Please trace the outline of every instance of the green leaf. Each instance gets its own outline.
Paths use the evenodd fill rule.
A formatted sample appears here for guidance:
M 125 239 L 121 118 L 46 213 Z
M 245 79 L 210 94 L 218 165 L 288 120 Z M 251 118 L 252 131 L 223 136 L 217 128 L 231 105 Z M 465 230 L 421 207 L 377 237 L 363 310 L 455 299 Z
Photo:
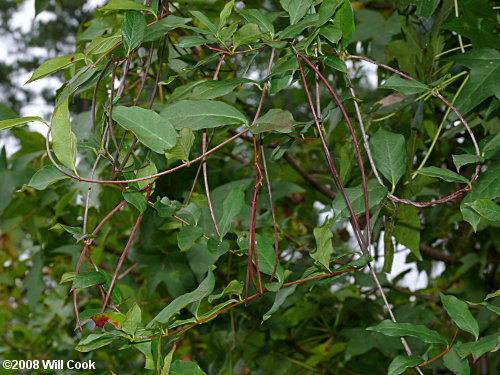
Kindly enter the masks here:
M 234 5 L 234 0 L 232 0 L 227 3 L 226 4 L 220 14 L 219 19 L 218 32 L 220 32 L 225 25 L 227 20 L 231 13 L 233 9 Z
M 385 178 L 391 182 L 393 191 L 400 178 L 405 174 L 407 166 L 407 159 L 405 139 L 403 135 L 390 132 L 382 128 L 380 128 L 373 136 L 370 140 L 370 145 L 375 165 Z
M 172 363 L 170 374 L 171 375 L 206 375 L 206 374 L 196 363 L 189 361 L 179 360 L 177 360 Z
M 464 165 L 474 163 L 479 163 L 484 162 L 484 158 L 480 156 L 476 155 L 468 154 L 463 154 L 459 155 L 452 155 L 453 161 L 458 171 Z
M 220 233 L 220 239 L 223 239 L 232 227 L 233 221 L 235 218 L 241 211 L 244 205 L 245 197 L 244 192 L 247 186 L 243 185 L 241 186 L 235 187 L 232 189 L 224 200 L 222 206 L 222 216 L 218 224 L 219 229 Z
M 184 294 L 176 298 L 163 309 L 148 325 L 148 328 L 152 326 L 154 322 L 163 323 L 168 323 L 169 320 L 182 309 L 188 305 L 194 302 L 199 301 L 206 296 L 210 294 L 214 287 L 215 279 L 213 272 L 209 270 L 207 276 L 194 291 Z
M 207 39 L 203 38 L 199 36 L 185 36 L 187 37 L 183 37 L 179 38 L 179 40 L 176 44 L 177 47 L 184 48 L 188 48 L 200 46 L 205 44 L 208 42 Z
M 219 101 L 209 100 L 183 100 L 167 106 L 160 113 L 161 117 L 168 119 L 176 129 L 181 129 L 186 126 L 192 130 L 197 130 L 207 128 L 213 128 L 231 124 L 242 124 L 247 123 L 247 119 L 242 113 L 230 105 Z
M 141 323 L 142 319 L 142 315 L 140 307 L 135 303 L 131 308 L 126 314 L 124 319 L 121 325 L 121 330 L 131 335 L 133 335 Z
M 248 44 L 259 41 L 262 36 L 262 34 L 257 24 L 253 23 L 243 25 L 239 30 L 237 30 L 233 36 L 233 48 L 235 49 L 239 46 L 244 44 Z
M 398 75 L 393 75 L 387 79 L 385 83 L 379 86 L 383 88 L 393 89 L 405 95 L 410 95 L 425 92 L 430 90 L 430 87 L 422 83 L 415 80 L 410 80 L 403 78 Z
M 68 282 L 73 282 L 76 276 L 76 273 L 74 272 L 65 272 L 61 277 L 59 284 L 62 284 Z
M 181 207 L 180 203 L 176 201 L 171 201 L 168 197 L 164 197 L 160 200 L 156 202 L 155 201 L 154 207 L 156 210 L 158 214 L 158 216 L 165 218 L 171 217 L 175 212 L 175 211 Z
M 281 40 L 291 38 L 295 38 L 303 32 L 306 28 L 318 25 L 319 20 L 319 16 L 316 12 L 316 14 L 312 14 L 307 16 L 302 20 L 296 24 L 289 26 L 280 32 L 279 36 Z
M 74 53 L 74 54 L 63 56 L 48 60 L 35 70 L 30 78 L 26 83 L 27 84 L 63 69 L 67 68 L 71 66 L 76 62 L 84 59 L 84 55 L 81 53 Z
M 190 13 L 195 17 L 204 25 L 210 30 L 213 35 L 217 34 L 217 28 L 204 14 L 198 11 L 191 11 Z
M 287 297 L 294 293 L 296 288 L 296 285 L 294 285 L 289 287 L 280 289 L 276 294 L 275 300 L 273 304 L 269 310 L 263 315 L 263 321 L 264 321 L 268 320 L 271 316 L 273 314 L 278 311 L 285 301 Z
M 86 47 L 85 52 L 85 56 L 98 55 L 103 54 L 112 48 L 121 41 L 122 37 L 120 32 L 115 33 L 109 36 L 99 36 L 93 39 L 90 44 Z
M 457 350 L 462 358 L 472 353 L 474 360 L 476 360 L 483 355 L 488 352 L 493 352 L 499 349 L 500 345 L 500 333 L 491 335 L 480 338 L 478 341 L 463 344 L 458 347 Z
M 123 190 L 122 194 L 125 200 L 136 208 L 142 213 L 146 212 L 147 206 L 147 202 L 145 196 L 141 193 L 135 190 Z
M 333 19 L 332 24 L 341 31 L 342 35 L 342 46 L 345 47 L 351 42 L 352 36 L 355 29 L 354 15 L 350 0 L 342 0 L 336 11 Z
M 105 313 L 100 313 L 90 317 L 91 320 L 93 320 L 97 327 L 103 327 L 108 323 L 112 325 L 117 329 L 121 329 L 122 325 L 122 323 L 125 317 L 123 314 L 114 312 L 103 312 Z
M 161 116 L 151 110 L 141 108 L 136 106 L 132 107 L 117 106 L 113 110 L 113 118 L 119 125 L 133 133 L 141 143 L 155 152 L 163 154 L 164 150 L 171 148 L 175 145 L 177 134 L 170 121 L 165 116 Z
M 417 6 L 416 15 L 420 17 L 428 18 L 433 14 L 437 7 L 440 1 L 441 0 L 416 0 L 413 2 L 417 4 Z
M 388 369 L 388 375 L 398 375 L 404 373 L 406 369 L 410 368 L 415 367 L 424 362 L 424 360 L 421 356 L 417 355 L 407 356 L 401 355 L 395 357 L 391 362 Z
M 476 231 L 481 217 L 475 210 L 467 205 L 478 199 L 495 199 L 500 196 L 500 166 L 498 163 L 489 167 L 486 171 L 480 174 L 477 180 L 473 185 L 472 193 L 468 194 L 463 200 L 460 207 L 464 220 L 468 221 Z
M 260 26 L 261 30 L 264 32 L 269 32 L 273 37 L 275 33 L 275 30 L 273 25 L 267 14 L 262 12 L 261 10 L 255 9 L 235 9 L 241 16 L 243 16 L 248 23 L 255 23 Z
M 325 59 L 325 64 L 330 67 L 336 70 L 340 71 L 344 73 L 348 73 L 348 70 L 344 60 L 341 59 L 337 57 L 331 56 L 330 56 Z
M 357 215 L 365 212 L 365 205 L 362 184 L 355 187 L 345 189 L 348 197 L 352 205 L 355 214 Z M 376 181 L 373 180 L 368 182 L 367 186 L 369 201 L 369 209 L 371 209 L 382 201 L 387 195 L 387 188 L 381 185 Z M 350 217 L 350 214 L 344 199 L 342 195 L 339 193 L 332 203 L 332 207 L 335 215 L 342 218 L 346 218 Z
M 125 16 L 122 25 L 122 38 L 124 46 L 126 50 L 126 54 L 129 55 L 131 51 L 140 45 L 144 38 L 147 25 L 145 18 L 142 13 L 135 11 L 128 11 Z
M 53 184 L 58 181 L 70 178 L 58 170 L 52 165 L 48 165 L 37 171 L 31 178 L 29 182 L 26 186 L 31 187 L 37 190 L 45 190 L 48 186 Z
M 444 307 L 448 314 L 459 328 L 474 335 L 477 341 L 479 334 L 479 329 L 478 322 L 474 318 L 467 307 L 466 303 L 451 295 L 445 295 L 440 292 L 440 297 Z
M 47 125 L 49 125 L 40 117 L 22 117 L 20 118 L 8 119 L 1 121 L 0 122 L 0 130 L 4 130 L 9 129 L 20 126 L 24 126 L 30 122 L 36 121 L 41 122 Z
M 106 282 L 105 276 L 99 272 L 95 271 L 90 271 L 88 272 L 81 272 L 75 276 L 72 286 L 72 289 L 76 289 L 87 288 L 98 284 L 102 284 Z
M 148 11 L 156 17 L 156 14 L 152 7 L 143 5 L 135 1 L 131 0 L 111 0 L 103 7 L 99 9 L 104 10 L 129 10 Z
M 268 275 L 272 274 L 274 268 L 275 254 L 274 242 L 274 238 L 270 237 L 271 238 L 266 237 L 256 234 L 256 239 L 257 247 L 259 262 L 259 268 L 261 272 Z M 284 271 L 278 258 L 277 268 L 275 277 L 277 278 L 279 282 L 282 282 L 284 278 Z
M 422 168 L 416 173 L 432 177 L 436 177 L 448 182 L 458 182 L 467 184 L 470 182 L 466 178 L 448 169 L 431 166 L 431 167 Z
M 179 232 L 177 236 L 177 242 L 180 250 L 186 250 L 190 249 L 193 245 L 195 241 L 203 235 L 203 229 L 198 226 L 184 226 Z
M 420 249 L 420 220 L 416 209 L 414 206 L 405 204 L 398 204 L 396 221 L 393 234 L 397 242 L 407 247 L 418 260 L 422 260 Z
M 148 42 L 158 40 L 170 31 L 179 28 L 191 28 L 185 24 L 189 22 L 193 19 L 191 18 L 186 18 L 170 15 L 161 19 L 150 27 L 146 29 L 143 41 Z
M 330 259 L 333 252 L 333 247 L 332 242 L 333 234 L 330 228 L 331 224 L 331 220 L 325 220 L 322 226 L 314 228 L 313 232 L 316 242 L 316 250 L 309 253 L 311 257 L 318 263 L 325 267 L 330 273 Z
M 97 333 L 93 333 L 88 336 L 84 339 L 79 342 L 75 349 L 81 352 L 89 352 L 107 345 L 119 338 L 119 331 L 110 331 L 112 332 Z
M 51 123 L 52 128 L 51 132 L 53 149 L 56 156 L 63 165 L 75 171 L 76 154 L 77 150 L 76 142 L 77 144 L 76 135 L 71 130 L 70 118 L 68 104 L 68 98 L 55 108 L 52 118 Z
M 153 175 L 157 173 L 158 172 L 155 164 L 153 160 L 150 158 L 146 163 L 146 165 L 141 168 L 137 171 L 136 177 L 141 178 Z M 144 180 L 136 182 L 138 189 L 141 190 L 147 186 L 155 181 L 155 177 L 150 179 Z M 129 160 L 131 159 L 130 157 Z
M 418 338 L 423 341 L 427 343 L 438 343 L 447 344 L 447 341 L 437 332 L 430 329 L 423 325 L 414 324 L 406 323 L 400 323 L 394 322 L 390 320 L 385 320 L 375 326 L 366 328 L 367 330 L 372 331 L 378 332 L 388 336 L 409 336 Z
M 179 136 L 177 137 L 177 141 L 174 147 L 165 150 L 165 156 L 169 159 L 178 159 L 185 163 L 189 163 L 189 156 L 191 148 L 193 145 L 195 138 L 193 131 L 189 128 L 182 128 L 179 133 Z
M 443 364 L 451 371 L 455 374 L 460 375 L 470 375 L 470 370 L 469 365 L 467 359 L 461 360 L 457 353 L 455 345 L 453 346 L 448 353 L 444 355 L 443 360 Z
M 169 375 L 170 373 L 171 365 L 174 352 L 177 346 L 173 345 L 172 348 L 166 356 L 165 356 L 162 369 L 160 375 Z
M 489 199 L 478 199 L 471 203 L 466 203 L 467 206 L 471 208 L 483 217 L 491 221 L 500 221 L 500 206 L 496 204 L 496 203 Z
M 291 132 L 296 123 L 293 116 L 290 112 L 286 110 L 278 109 L 274 108 L 269 110 L 265 115 L 259 118 L 251 128 L 252 134 L 259 134 L 263 132 L 270 132 L 287 133 Z
M 213 294 L 208 297 L 208 302 L 211 303 L 215 300 L 219 299 L 222 297 L 229 295 L 234 295 L 241 296 L 242 291 L 243 293 L 244 284 L 243 282 L 236 280 L 232 280 L 223 290 L 221 293 L 217 294 Z
M 303 18 L 312 5 L 312 0 L 280 0 L 281 4 L 284 9 L 289 13 L 290 19 L 290 24 L 293 25 L 295 24 Z
M 461 93 L 455 102 L 455 106 L 462 115 L 465 115 L 492 95 L 495 95 L 498 99 L 500 96 L 500 89 L 497 84 L 500 80 L 500 52 L 494 49 L 479 49 L 475 48 L 467 52 L 453 56 L 448 59 L 471 69 L 470 78 L 465 85 Z
M 248 83 L 257 84 L 256 82 L 250 79 L 242 78 L 233 78 L 227 80 L 221 81 L 217 81 L 213 80 L 204 82 L 200 84 L 195 87 L 192 94 L 191 99 L 212 99 L 226 95 L 232 92 L 235 88 L 244 83 Z

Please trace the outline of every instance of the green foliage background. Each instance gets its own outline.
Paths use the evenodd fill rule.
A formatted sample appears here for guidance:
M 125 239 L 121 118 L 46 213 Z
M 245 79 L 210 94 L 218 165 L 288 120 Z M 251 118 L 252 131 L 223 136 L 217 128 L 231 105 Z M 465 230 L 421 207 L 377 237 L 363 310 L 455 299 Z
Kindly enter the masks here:
M 21 148 L 9 157 L 4 147 L 0 154 L 0 360 L 71 359 L 96 361 L 97 373 L 134 374 L 416 374 L 492 374 L 499 365 L 499 228 L 500 216 L 498 85 L 500 78 L 496 7 L 488 0 L 308 1 L 158 1 L 112 0 L 92 13 L 84 11 L 85 1 L 35 1 L 36 13 L 51 12 L 55 20 L 35 23 L 29 34 L 10 29 L 8 20 L 22 1 L 11 0 L 0 3 L 1 28 L 20 51 L 29 46 L 43 47 L 51 59 L 47 63 L 19 54 L 17 59 L 0 64 L 2 92 L 0 107 L 1 136 L 17 140 Z M 15 87 L 13 75 L 34 70 L 31 82 L 55 73 L 65 82 L 60 89 L 43 95 L 55 108 L 49 118 L 19 118 L 17 113 L 30 97 L 29 86 Z M 362 145 L 361 115 L 378 177 L 363 146 L 361 155 L 366 172 L 371 221 L 367 231 L 361 169 L 345 117 L 315 72 L 301 59 L 302 80 L 297 55 L 309 59 L 336 91 Z M 405 272 L 388 279 L 395 252 L 409 251 L 407 260 L 428 276 L 428 286 L 415 292 L 401 285 Z M 313 111 L 353 208 L 352 213 L 334 184 L 313 115 Z M 248 277 L 248 251 L 256 243 L 264 293 Z M 34 121 L 51 123 L 52 139 L 49 155 L 44 136 L 23 126 Z M 363 254 L 348 218 L 371 239 L 373 259 Z M 479 155 L 467 129 L 438 95 L 452 103 L 468 123 L 477 140 Z M 134 180 L 179 167 L 154 179 L 117 184 L 116 180 Z M 201 154 L 220 144 L 225 145 L 205 157 L 206 171 L 200 167 Z M 83 328 L 78 328 L 72 290 L 77 290 L 76 306 Z M 387 299 L 398 323 L 392 322 L 382 297 Z M 375 73 L 366 58 L 391 67 L 392 72 L 377 64 Z M 373 266 L 382 286 L 378 287 L 367 267 Z M 274 272 L 276 234 L 280 256 Z M 309 106 L 304 80 L 311 91 L 313 106 Z M 108 311 L 98 316 L 108 293 Z M 406 337 L 412 356 L 404 347 L 399 337 Z M 445 271 L 433 278 L 438 262 Z M 81 178 L 112 183 L 88 184 Z M 55 168 L 53 162 L 74 178 L 69 178 Z M 438 201 L 456 191 L 463 191 L 442 202 Z M 99 227 L 110 211 L 115 214 Z M 435 201 L 442 204 L 410 204 Z M 416 80 L 395 74 L 403 72 Z

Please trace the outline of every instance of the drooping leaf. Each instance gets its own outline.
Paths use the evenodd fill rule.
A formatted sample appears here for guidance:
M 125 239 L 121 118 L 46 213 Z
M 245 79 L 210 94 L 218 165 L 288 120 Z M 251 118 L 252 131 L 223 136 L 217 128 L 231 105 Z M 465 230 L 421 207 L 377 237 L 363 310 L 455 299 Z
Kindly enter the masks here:
M 193 99 L 212 99 L 226 95 L 230 93 L 235 90 L 235 88 L 244 83 L 251 83 L 256 84 L 256 82 L 250 79 L 242 78 L 232 78 L 227 80 L 221 81 L 214 81 L 216 80 L 207 81 L 198 85 L 194 88 L 193 93 L 191 97 Z
M 458 182 L 467 184 L 470 182 L 466 178 L 460 175 L 459 174 L 448 169 L 431 166 L 431 167 L 422 168 L 417 173 L 420 174 L 432 177 L 436 177 L 448 182 Z
M 96 333 L 92 333 L 84 339 L 79 342 L 75 349 L 81 352 L 89 352 L 107 345 L 116 340 L 120 335 L 119 331 L 109 331 L 111 332 Z
M 166 119 L 177 129 L 181 129 L 187 127 L 194 131 L 205 128 L 213 128 L 231 124 L 240 124 L 247 123 L 246 117 L 239 111 L 231 105 L 219 101 L 209 100 L 183 100 L 167 106 L 160 113 L 161 117 Z
M 88 272 L 81 272 L 76 275 L 72 285 L 72 289 L 76 289 L 87 288 L 98 284 L 102 284 L 106 282 L 106 279 L 104 275 L 96 271 L 90 271 Z
M 137 11 L 128 11 L 125 16 L 122 25 L 122 38 L 127 55 L 129 55 L 131 51 L 141 44 L 144 38 L 147 24 L 143 14 Z
M 447 344 L 447 342 L 439 333 L 424 326 L 419 324 L 403 323 L 394 322 L 390 320 L 385 320 L 377 325 L 372 327 L 368 327 L 367 330 L 372 331 L 378 332 L 388 336 L 410 336 L 418 338 L 423 341 L 427 343 L 436 343 Z
M 77 148 L 76 143 L 77 143 L 76 136 L 72 131 L 71 128 L 70 118 L 68 105 L 69 103 L 67 99 L 55 108 L 52 118 L 51 123 L 52 128 L 51 132 L 53 149 L 56 156 L 63 165 L 73 170 L 75 169 L 75 165 Z
M 169 149 L 165 150 L 165 156 L 169 159 L 173 159 L 175 158 L 180 160 L 184 163 L 187 163 L 189 160 L 189 156 L 191 148 L 193 145 L 195 138 L 193 131 L 189 128 L 182 128 L 179 132 L 175 146 Z
M 45 190 L 48 186 L 53 184 L 58 181 L 70 178 L 58 170 L 52 165 L 48 165 L 37 171 L 31 178 L 29 182 L 26 186 L 31 187 L 37 190 Z
M 41 117 L 21 117 L 23 118 L 18 118 L 8 119 L 1 121 L 0 122 L 0 130 L 4 130 L 9 129 L 20 126 L 24 126 L 30 122 L 38 121 L 48 125 Z
M 409 368 L 414 367 L 425 361 L 421 356 L 417 355 L 407 356 L 401 355 L 395 357 L 390 364 L 388 371 L 388 375 L 398 375 L 403 373 Z
M 415 80 L 410 80 L 403 78 L 398 75 L 393 75 L 383 84 L 379 87 L 393 89 L 405 95 L 410 95 L 425 92 L 430 90 L 430 87 L 422 83 Z
M 494 202 L 490 199 L 478 199 L 471 203 L 466 203 L 467 206 L 471 208 L 483 217 L 491 221 L 500 221 L 500 206 Z
M 316 242 L 316 250 L 310 253 L 311 258 L 324 267 L 330 272 L 330 259 L 333 252 L 333 247 L 332 242 L 333 234 L 330 228 L 331 224 L 331 220 L 325 220 L 322 226 L 314 228 L 313 232 Z
M 215 279 L 213 272 L 209 270 L 207 277 L 206 277 L 194 291 L 184 294 L 176 298 L 165 307 L 148 325 L 148 328 L 152 326 L 154 322 L 163 323 L 167 323 L 170 319 L 172 317 L 188 305 L 196 301 L 200 300 L 209 294 L 210 294 L 214 287 Z
M 142 213 L 146 212 L 147 207 L 147 203 L 146 199 L 144 195 L 138 191 L 134 190 L 124 190 L 122 193 L 124 199 L 129 203 L 136 208 Z
M 343 73 L 347 73 L 348 71 L 347 67 L 344 61 L 341 59 L 337 57 L 332 56 L 328 56 L 325 60 L 325 64 L 330 67 Z
M 104 10 L 130 10 L 143 11 L 147 11 L 156 16 L 156 14 L 152 7 L 144 5 L 135 1 L 131 0 L 110 0 L 107 4 L 99 9 Z
M 270 132 L 287 133 L 291 132 L 293 127 L 296 123 L 294 119 L 292 114 L 288 111 L 280 109 L 270 109 L 266 114 L 259 118 L 251 128 L 252 134 L 259 134 L 263 132 Z
M 60 70 L 65 69 L 69 67 L 78 61 L 83 60 L 85 56 L 81 53 L 75 53 L 70 55 L 58 57 L 49 60 L 45 62 L 39 67 L 35 70 L 30 78 L 26 83 L 27 84 L 34 81 L 42 78 L 46 76 L 54 73 Z
M 484 158 L 480 156 L 476 155 L 468 154 L 464 154 L 460 155 L 452 155 L 453 161 L 458 171 L 464 165 L 474 163 L 479 163 L 484 162 Z
M 382 174 L 387 179 L 391 182 L 393 189 L 403 175 L 405 174 L 407 166 L 407 158 L 405 140 L 403 135 L 390 132 L 382 128 L 380 128 L 373 136 L 370 140 L 370 146 L 375 164 L 377 168 Z
M 224 200 L 222 206 L 222 216 L 218 224 L 220 232 L 220 239 L 224 238 L 231 228 L 234 218 L 240 213 L 242 209 L 244 204 L 245 196 L 244 192 L 246 187 L 244 186 L 239 186 L 232 189 Z
M 223 290 L 221 293 L 217 294 L 210 295 L 208 299 L 209 303 L 212 303 L 213 301 L 225 296 L 230 295 L 235 295 L 240 296 L 243 291 L 244 286 L 243 282 L 236 280 L 232 280 Z
M 116 106 L 113 111 L 113 118 L 119 125 L 133 133 L 145 146 L 158 153 L 163 153 L 165 149 L 171 148 L 175 145 L 177 133 L 168 118 L 163 117 L 151 110 L 144 109 L 136 106 L 132 107 Z
M 263 321 L 264 321 L 268 320 L 271 316 L 273 314 L 279 310 L 279 309 L 283 304 L 287 298 L 289 296 L 295 292 L 296 286 L 297 285 L 293 285 L 293 286 L 285 288 L 280 289 L 276 294 L 276 296 L 273 304 L 269 310 L 263 315 Z
M 345 189 L 355 214 L 358 215 L 365 212 L 365 204 L 362 184 L 355 187 Z M 369 201 L 369 209 L 373 208 L 385 198 L 387 194 L 387 188 L 373 180 L 368 182 L 367 186 Z M 350 217 L 350 213 L 342 195 L 339 193 L 333 201 L 332 205 L 335 215 L 344 218 Z
M 397 242 L 409 248 L 410 250 L 417 259 L 422 260 L 420 249 L 420 220 L 416 209 L 414 206 L 405 204 L 399 204 L 397 210 L 396 222 L 393 234 Z
M 440 292 L 440 297 L 444 307 L 448 314 L 459 328 L 474 335 L 477 340 L 479 333 L 479 327 L 478 323 L 474 318 L 468 308 L 466 303 L 451 295 L 445 295 Z

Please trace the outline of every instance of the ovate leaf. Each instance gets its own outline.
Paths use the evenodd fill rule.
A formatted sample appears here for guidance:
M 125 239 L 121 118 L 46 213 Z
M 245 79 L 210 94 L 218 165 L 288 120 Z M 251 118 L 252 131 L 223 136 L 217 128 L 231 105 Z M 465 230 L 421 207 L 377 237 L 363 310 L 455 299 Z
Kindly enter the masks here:
M 236 48 L 241 45 L 246 44 L 257 42 L 261 38 L 262 34 L 257 24 L 253 23 L 243 25 L 238 31 L 236 31 L 233 37 L 233 47 Z
M 365 206 L 363 188 L 361 184 L 355 187 L 345 189 L 352 206 L 355 214 L 357 215 L 365 212 Z M 368 182 L 367 186 L 369 201 L 369 209 L 371 209 L 382 201 L 387 195 L 387 188 L 381 185 L 376 181 L 373 180 Z M 345 202 L 344 197 L 340 193 L 333 201 L 332 205 L 335 215 L 342 218 L 350 217 L 350 213 Z
M 405 95 L 410 95 L 428 91 L 430 90 L 430 87 L 422 83 L 415 80 L 410 80 L 403 78 L 398 75 L 393 75 L 383 84 L 379 87 L 393 89 Z
M 234 219 L 241 211 L 243 207 L 245 198 L 244 192 L 246 187 L 243 185 L 232 189 L 224 200 L 222 208 L 222 217 L 220 221 L 218 226 L 220 231 L 220 238 L 222 239 L 228 233 L 231 228 Z
M 280 0 L 281 4 L 284 9 L 289 13 L 290 21 L 291 25 L 295 24 L 303 18 L 309 9 L 312 5 L 312 0 Z
M 251 128 L 253 134 L 257 134 L 270 131 L 282 133 L 287 133 L 291 132 L 293 127 L 296 123 L 294 119 L 292 114 L 288 111 L 280 109 L 271 109 L 263 116 L 259 118 Z
M 373 136 L 370 141 L 370 145 L 374 161 L 377 168 L 382 174 L 386 178 L 391 182 L 393 191 L 395 186 L 402 176 L 405 174 L 407 166 L 407 158 L 405 140 L 403 135 L 390 132 L 382 128 L 380 128 Z
M 330 272 L 330 268 L 329 265 L 331 256 L 333 252 L 333 247 L 332 242 L 333 234 L 331 230 L 330 231 L 331 221 L 326 219 L 325 222 L 321 227 L 314 228 L 313 232 L 316 242 L 316 250 L 310 253 L 311 258 L 324 267 Z
M 135 303 L 130 310 L 126 314 L 123 320 L 121 325 L 121 329 L 128 334 L 133 335 L 141 323 L 142 315 L 140 307 Z
M 241 84 L 246 83 L 251 83 L 256 84 L 256 82 L 252 80 L 244 78 L 234 78 L 221 81 L 217 81 L 213 80 L 202 83 L 196 86 L 193 91 L 191 99 L 212 99 L 226 95 L 232 92 L 237 87 Z
M 151 110 L 144 109 L 136 106 L 132 107 L 116 106 L 113 111 L 113 119 L 121 126 L 126 129 L 131 131 L 137 137 L 139 141 L 152 150 L 158 153 L 163 153 L 165 149 L 171 148 L 175 145 L 177 134 L 170 121 Z
M 95 271 L 91 271 L 89 272 L 81 272 L 75 276 L 72 286 L 72 289 L 78 289 L 85 288 L 99 284 L 102 284 L 106 282 L 105 276 L 99 272 Z
M 43 190 L 54 183 L 61 180 L 70 178 L 58 170 L 52 165 L 48 165 L 37 171 L 31 178 L 29 182 L 26 186 L 31 187 L 37 190 Z
M 261 10 L 253 9 L 237 9 L 237 12 L 243 16 L 248 23 L 254 23 L 258 24 L 263 32 L 269 32 L 273 36 L 275 32 L 274 27 L 267 14 L 262 12 Z
M 170 371 L 170 375 L 206 375 L 206 374 L 199 366 L 199 365 L 193 362 L 189 361 L 179 360 L 177 360 L 172 363 Z
M 195 139 L 195 136 L 193 132 L 190 128 L 182 128 L 179 133 L 179 136 L 177 137 L 177 141 L 174 147 L 169 149 L 165 150 L 165 156 L 169 159 L 173 159 L 175 158 L 180 160 L 184 163 L 187 163 L 189 161 L 189 157 L 190 151 Z
M 232 1 L 227 2 L 220 14 L 219 19 L 218 32 L 220 32 L 225 25 L 227 20 L 231 13 L 234 5 L 234 0 L 230 0 Z
M 281 306 L 285 302 L 286 298 L 295 292 L 296 286 L 297 285 L 293 285 L 293 286 L 285 288 L 280 289 L 276 294 L 275 300 L 273 304 L 269 310 L 263 315 L 263 321 L 265 321 L 271 317 L 271 315 L 278 311 Z
M 213 128 L 231 124 L 240 124 L 247 123 L 246 116 L 232 106 L 223 102 L 211 100 L 183 100 L 167 106 L 160 112 L 161 117 L 166 119 L 177 129 L 181 129 L 187 127 L 194 131 L 205 128 Z
M 147 202 L 145 196 L 141 193 L 137 191 L 133 190 L 124 190 L 122 193 L 125 200 L 136 208 L 142 213 L 146 212 L 147 206 Z
M 82 60 L 85 56 L 81 53 L 74 53 L 74 54 L 63 56 L 48 60 L 35 70 L 30 78 L 26 83 L 27 84 L 29 83 L 66 68 L 72 65 L 76 62 Z
M 390 320 L 385 320 L 377 325 L 372 327 L 368 327 L 367 330 L 381 333 L 387 336 L 410 336 L 418 338 L 423 341 L 427 343 L 438 343 L 447 344 L 447 341 L 437 332 L 430 329 L 423 325 L 412 324 L 408 323 L 402 323 L 394 322 Z
M 480 156 L 476 155 L 468 154 L 463 154 L 459 155 L 452 155 L 453 161 L 458 171 L 464 165 L 474 163 L 480 163 L 484 161 L 484 158 Z
M 466 203 L 467 206 L 471 208 L 483 217 L 491 221 L 500 221 L 500 206 L 491 200 L 489 199 L 478 199 L 471 203 Z
M 450 182 L 458 182 L 467 184 L 470 182 L 466 178 L 448 169 L 435 167 L 432 166 L 430 167 L 423 168 L 418 171 L 418 174 L 426 175 L 427 176 L 439 178 L 445 181 Z
M 52 118 L 51 123 L 52 128 L 51 132 L 52 136 L 52 143 L 54 152 L 61 163 L 65 166 L 71 169 L 75 170 L 76 152 L 76 145 L 77 141 L 75 136 L 71 129 L 70 117 L 69 113 L 68 102 L 69 98 L 66 98 L 60 105 L 55 108 Z
M 144 37 L 147 24 L 145 18 L 141 12 L 135 11 L 128 11 L 125 16 L 122 25 L 122 38 L 127 55 L 134 49 L 142 42 Z
M 474 318 L 468 308 L 466 303 L 451 295 L 445 295 L 440 292 L 440 297 L 444 307 L 448 314 L 459 328 L 474 335 L 477 341 L 479 334 L 479 327 L 478 323 Z
M 395 228 L 393 234 L 397 241 L 408 248 L 419 260 L 422 260 L 420 249 L 420 220 L 416 209 L 414 206 L 405 204 L 398 204 Z
M 401 356 L 396 356 L 390 364 L 388 371 L 388 375 L 398 375 L 403 373 L 409 368 L 417 366 L 425 361 L 421 356 L 417 355 L 408 356 L 400 355 Z

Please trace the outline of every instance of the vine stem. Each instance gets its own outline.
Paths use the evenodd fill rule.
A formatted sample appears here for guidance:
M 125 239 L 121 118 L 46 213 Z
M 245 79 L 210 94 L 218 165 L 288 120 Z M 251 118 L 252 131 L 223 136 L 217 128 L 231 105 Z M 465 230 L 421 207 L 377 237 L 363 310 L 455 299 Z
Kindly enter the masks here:
M 170 336 L 175 334 L 180 333 L 212 319 L 225 312 L 234 308 L 235 307 L 248 302 L 259 297 L 264 294 L 270 291 L 266 289 L 263 289 L 263 292 L 254 294 L 232 304 L 210 315 L 209 316 L 189 325 L 162 335 L 162 337 Z M 338 271 L 334 271 L 326 274 L 319 275 L 312 277 L 283 284 L 282 288 L 286 288 L 295 285 L 304 283 L 315 280 L 331 277 L 342 274 L 350 272 L 357 272 L 362 268 L 349 268 L 347 269 Z M 148 340 L 152 340 L 158 336 L 150 336 L 148 337 L 136 338 L 133 342 L 138 342 Z
M 105 311 L 112 292 L 113 288 L 115 284 L 121 268 L 127 255 L 130 248 L 137 234 L 138 229 L 143 217 L 143 213 L 141 212 L 138 217 L 130 235 L 127 243 L 121 255 L 118 263 L 113 275 L 101 309 L 101 314 Z M 146 194 L 146 199 L 147 201 L 151 193 L 152 184 L 150 184 Z
M 117 212 L 126 204 L 126 200 L 122 200 L 113 210 L 110 211 L 96 227 L 92 233 L 92 237 L 93 236 L 97 235 L 100 230 L 105 223 Z M 78 275 L 86 253 L 88 252 L 89 246 L 89 242 L 86 241 L 81 253 L 80 257 L 75 270 L 75 275 Z M 82 328 L 78 310 L 77 297 L 77 289 L 73 289 L 73 305 L 78 326 L 81 332 Z

